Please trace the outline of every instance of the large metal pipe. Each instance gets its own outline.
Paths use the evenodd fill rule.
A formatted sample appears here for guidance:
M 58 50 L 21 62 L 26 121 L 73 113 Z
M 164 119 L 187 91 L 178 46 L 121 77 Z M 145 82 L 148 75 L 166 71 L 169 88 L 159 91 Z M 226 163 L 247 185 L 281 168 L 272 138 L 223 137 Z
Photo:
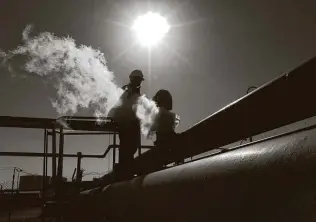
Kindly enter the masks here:
M 286 74 L 274 80 L 259 88 L 240 99 L 230 104 L 226 107 L 200 122 L 181 134 L 179 140 L 182 146 L 178 147 L 179 152 L 184 153 L 187 157 L 192 155 L 207 151 L 211 148 L 215 148 L 224 145 L 283 126 L 311 117 L 316 115 L 316 103 L 305 100 L 316 94 L 316 57 L 315 57 Z
M 180 134 L 176 140 L 170 146 L 173 150 L 173 152 L 162 158 L 160 165 L 178 161 L 185 158 L 191 157 L 228 144 L 289 124 L 311 117 L 316 115 L 316 103 L 307 99 L 316 95 L 316 57 L 315 57 L 292 71 L 274 80 L 259 88 L 240 99 L 230 104 L 214 114 L 195 125 L 186 131 Z M 153 164 L 155 159 L 160 155 L 158 150 L 153 149 L 138 158 L 137 162 L 141 165 L 147 166 Z
M 189 163 L 136 178 L 130 181 L 113 184 L 105 187 L 87 192 L 81 196 L 84 200 L 84 209 L 82 213 L 107 216 L 110 221 L 181 221 L 260 221 L 264 222 L 269 221 L 316 221 L 316 182 L 315 178 L 316 168 L 316 127 L 310 128 L 246 145 L 231 151 Z M 82 196 L 90 198 L 86 199 Z

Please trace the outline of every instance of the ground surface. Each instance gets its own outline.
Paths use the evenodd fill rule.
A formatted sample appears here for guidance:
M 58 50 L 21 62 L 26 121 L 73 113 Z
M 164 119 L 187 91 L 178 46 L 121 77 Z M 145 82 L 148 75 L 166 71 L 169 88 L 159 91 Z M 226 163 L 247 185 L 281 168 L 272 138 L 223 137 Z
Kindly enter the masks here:
M 31 207 L 33 208 L 29 208 L 12 211 L 10 215 L 9 214 L 8 212 L 1 212 L 0 215 L 0 222 L 11 222 L 26 221 L 41 221 L 41 219 L 39 218 L 41 214 L 41 208 L 39 207 Z M 37 218 L 39 219 L 36 219 Z

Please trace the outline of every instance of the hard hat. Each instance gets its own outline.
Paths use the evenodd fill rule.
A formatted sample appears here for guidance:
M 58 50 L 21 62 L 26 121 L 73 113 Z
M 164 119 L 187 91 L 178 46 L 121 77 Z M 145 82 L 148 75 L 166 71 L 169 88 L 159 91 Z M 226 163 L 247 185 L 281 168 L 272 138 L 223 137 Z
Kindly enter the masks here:
M 144 76 L 141 70 L 134 70 L 134 72 L 133 70 L 129 76 L 130 78 L 137 77 L 142 78 L 140 79 L 144 80 Z

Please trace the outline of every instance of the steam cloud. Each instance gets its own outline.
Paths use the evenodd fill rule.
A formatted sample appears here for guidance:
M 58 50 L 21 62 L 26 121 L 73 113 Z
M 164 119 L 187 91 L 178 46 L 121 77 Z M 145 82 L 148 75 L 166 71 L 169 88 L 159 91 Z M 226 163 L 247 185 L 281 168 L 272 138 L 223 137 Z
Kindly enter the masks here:
M 95 117 L 104 117 L 108 116 L 110 110 L 114 107 L 119 107 L 123 104 L 120 98 L 124 92 L 115 82 L 113 73 L 108 69 L 104 55 L 100 51 L 84 45 L 76 46 L 74 39 L 70 37 L 58 37 L 53 34 L 48 32 L 44 32 L 34 37 L 30 37 L 31 26 L 27 26 L 23 32 L 23 40 L 24 44 L 11 51 L 8 53 L 0 52 L 0 57 L 4 58 L 3 62 L 7 62 L 15 56 L 20 55 L 28 56 L 24 67 L 27 72 L 36 74 L 51 79 L 57 91 L 56 100 L 52 101 L 52 105 L 60 115 L 72 115 L 76 113 L 79 107 L 88 108 L 94 107 Z M 137 101 L 132 108 L 140 120 L 143 135 L 148 135 L 158 110 L 154 102 L 142 95 Z

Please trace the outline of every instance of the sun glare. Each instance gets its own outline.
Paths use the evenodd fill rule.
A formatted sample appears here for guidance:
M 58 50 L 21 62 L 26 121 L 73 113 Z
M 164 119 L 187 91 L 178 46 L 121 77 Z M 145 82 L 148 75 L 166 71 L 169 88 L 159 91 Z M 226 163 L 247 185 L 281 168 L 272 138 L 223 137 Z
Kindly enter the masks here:
M 157 13 L 150 12 L 138 17 L 135 21 L 132 27 L 132 28 L 136 33 L 136 35 L 140 43 L 141 44 L 149 47 L 155 45 L 167 34 L 170 29 L 170 25 L 168 23 L 166 19 L 159 14 Z

